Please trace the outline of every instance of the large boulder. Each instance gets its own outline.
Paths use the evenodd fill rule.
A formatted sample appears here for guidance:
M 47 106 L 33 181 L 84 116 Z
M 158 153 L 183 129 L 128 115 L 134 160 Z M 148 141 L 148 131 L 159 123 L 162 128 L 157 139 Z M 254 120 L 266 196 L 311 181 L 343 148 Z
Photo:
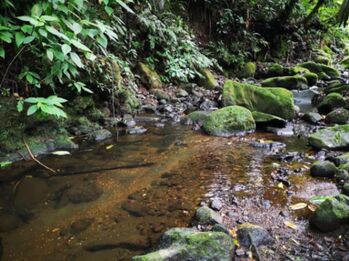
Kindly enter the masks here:
M 290 76 L 274 77 L 266 79 L 262 81 L 261 85 L 265 87 L 283 87 L 290 90 L 305 89 L 309 88 L 308 87 L 308 83 L 306 78 L 300 75 L 293 75 L 295 76 Z
M 306 68 L 312 72 L 317 74 L 319 78 L 319 79 L 330 78 L 335 78 L 340 76 L 340 75 L 339 71 L 331 67 L 320 63 L 310 62 L 307 62 L 300 64 L 300 66 Z
M 317 161 L 313 163 L 311 167 L 310 172 L 313 177 L 326 177 L 330 178 L 334 177 L 337 172 L 337 168 L 336 168 L 335 164 L 329 161 Z
M 157 72 L 145 64 L 140 62 L 139 64 L 139 68 L 140 74 L 142 81 L 148 89 L 157 89 L 162 87 L 162 83 L 160 77 Z
M 245 84 L 229 80 L 225 83 L 223 91 L 223 102 L 224 106 L 239 105 L 247 108 L 252 111 L 257 111 L 277 116 L 287 120 L 289 120 L 293 118 L 295 114 L 293 94 L 289 90 L 282 88 L 267 88 L 259 87 L 255 85 Z
M 345 223 L 349 223 L 349 197 L 344 195 L 339 195 L 334 197 L 329 197 L 319 206 L 310 220 L 311 224 L 318 229 L 323 232 L 329 232 L 335 230 L 340 227 L 340 225 Z
M 346 102 L 344 98 L 341 94 L 337 93 L 329 93 L 318 106 L 318 111 L 321 113 L 326 114 L 334 110 L 335 109 L 340 108 L 346 106 Z
M 290 69 L 290 74 L 293 75 L 302 75 L 305 79 L 306 77 L 309 86 L 312 86 L 316 84 L 318 80 L 318 75 L 312 72 L 308 69 L 300 66 L 295 66 Z
M 230 136 L 244 132 L 255 130 L 256 126 L 251 112 L 247 109 L 243 107 L 239 106 L 229 106 L 224 108 L 217 110 L 209 114 L 207 118 L 204 121 L 203 127 L 206 132 L 211 135 L 220 136 Z
M 333 124 L 344 124 L 348 123 L 349 119 L 349 111 L 343 108 L 339 108 L 339 109 L 334 110 L 327 115 L 325 119 L 326 123 Z
M 256 64 L 252 62 L 249 62 L 245 64 L 244 65 L 241 69 L 240 76 L 242 78 L 253 78 L 255 76 L 257 68 Z
M 310 135 L 308 140 L 309 140 L 310 145 L 317 149 L 330 149 L 330 150 L 346 148 L 349 147 L 349 124 L 345 124 L 347 125 L 339 125 L 322 129 Z
M 222 232 L 200 232 L 194 229 L 186 228 L 173 228 L 166 232 L 162 237 L 160 241 L 160 250 L 141 256 L 136 256 L 131 259 L 134 261 L 155 261 L 178 260 L 195 260 L 206 261 L 210 260 L 231 261 L 233 257 L 234 249 L 234 243 L 232 238 L 228 235 Z
M 268 66 L 266 74 L 269 77 L 286 76 L 290 74 L 290 72 L 289 68 L 287 68 L 279 64 L 277 64 L 276 63 Z

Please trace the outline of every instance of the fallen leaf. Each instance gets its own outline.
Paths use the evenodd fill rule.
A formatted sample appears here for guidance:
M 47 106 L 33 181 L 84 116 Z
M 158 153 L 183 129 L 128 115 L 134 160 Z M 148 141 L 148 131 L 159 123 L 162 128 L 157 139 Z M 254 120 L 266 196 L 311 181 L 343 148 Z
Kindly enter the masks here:
M 280 182 L 277 186 L 278 188 L 283 189 L 284 189 L 284 186 L 282 182 Z
M 55 151 L 50 154 L 52 154 L 57 156 L 61 156 L 70 155 L 70 152 L 68 151 Z
M 52 230 L 52 233 L 55 233 L 61 230 L 58 228 L 56 228 Z
M 308 209 L 313 212 L 315 212 L 317 208 L 317 206 L 312 204 L 310 204 L 309 206 L 308 204 Z
M 307 207 L 307 204 L 305 203 L 296 203 L 298 204 L 291 205 L 290 208 L 292 210 L 298 210 L 303 209 Z
M 288 227 L 295 230 L 298 229 L 298 226 L 295 224 L 289 221 L 284 221 L 284 224 Z
M 110 145 L 106 147 L 106 150 L 109 150 L 114 147 L 114 145 Z

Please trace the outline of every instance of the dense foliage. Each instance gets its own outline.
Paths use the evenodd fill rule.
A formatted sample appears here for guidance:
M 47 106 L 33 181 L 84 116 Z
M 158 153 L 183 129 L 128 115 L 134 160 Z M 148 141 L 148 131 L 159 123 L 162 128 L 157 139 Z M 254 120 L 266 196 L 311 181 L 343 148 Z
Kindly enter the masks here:
M 200 69 L 209 67 L 233 69 L 251 60 L 261 60 L 298 58 L 315 48 L 327 46 L 333 49 L 339 45 L 343 46 L 347 33 L 346 28 L 340 28 L 337 24 L 347 24 L 349 9 L 349 1 L 324 0 L 312 1 L 307 0 L 257 1 L 233 1 L 203 0 L 177 1 L 100 0 L 96 1 L 80 0 L 45 0 L 35 2 L 22 0 L 5 0 L 0 3 L 0 60 L 1 58 L 0 86 L 1 96 L 16 96 L 18 100 L 18 111 L 26 109 L 28 115 L 36 113 L 52 114 L 58 117 L 67 117 L 61 106 L 66 100 L 57 96 L 69 99 L 84 92 L 91 93 L 107 92 L 112 96 L 122 93 L 134 92 L 136 88 L 134 74 L 137 62 L 142 61 L 159 71 L 164 82 L 190 82 L 196 78 Z M 127 77 L 128 82 L 121 82 L 115 73 L 115 66 L 120 67 L 122 75 Z

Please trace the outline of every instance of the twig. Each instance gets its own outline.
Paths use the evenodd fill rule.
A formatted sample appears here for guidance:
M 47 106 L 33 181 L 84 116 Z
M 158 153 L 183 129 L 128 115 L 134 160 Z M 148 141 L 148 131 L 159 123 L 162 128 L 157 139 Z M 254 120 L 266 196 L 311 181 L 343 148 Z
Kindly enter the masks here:
M 23 141 L 26 148 L 28 152 L 28 153 L 32 160 L 33 160 L 38 164 L 51 172 L 55 174 L 57 174 L 57 172 L 51 168 L 47 166 L 41 162 L 37 159 L 35 157 L 31 151 L 30 148 L 26 142 L 24 138 L 23 137 Z

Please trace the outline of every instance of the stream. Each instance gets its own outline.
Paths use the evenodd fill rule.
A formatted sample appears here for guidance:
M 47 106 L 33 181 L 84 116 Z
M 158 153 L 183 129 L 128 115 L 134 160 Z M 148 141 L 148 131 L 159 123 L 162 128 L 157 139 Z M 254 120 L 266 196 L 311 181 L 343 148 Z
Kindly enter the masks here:
M 18 162 L 9 169 L 0 170 L 1 175 L 10 175 L 17 179 L 0 182 L 0 232 L 2 261 L 18 260 L 129 260 L 131 256 L 148 252 L 155 247 L 161 234 L 169 228 L 190 226 L 195 211 L 200 204 L 209 204 L 214 198 L 224 202 L 221 212 L 231 226 L 246 221 L 259 224 L 270 229 L 288 242 L 287 248 L 297 248 L 299 252 L 306 251 L 307 246 L 301 247 L 297 243 L 310 236 L 321 241 L 321 236 L 308 228 L 307 211 L 293 211 L 288 208 L 292 204 L 307 201 L 311 196 L 337 194 L 336 186 L 330 181 L 311 178 L 308 171 L 312 161 L 306 158 L 298 161 L 278 161 L 270 150 L 252 144 L 268 141 L 279 142 L 287 145 L 283 154 L 298 152 L 309 155 L 313 154 L 305 139 L 292 136 L 278 136 L 271 133 L 259 132 L 243 137 L 222 138 L 208 136 L 183 125 L 167 123 L 164 128 L 157 128 L 149 122 L 146 135 L 122 135 L 97 144 L 83 143 L 72 155 L 60 156 L 51 155 L 40 158 L 42 162 L 64 174 L 138 164 L 150 164 L 134 168 L 128 168 L 73 175 L 51 175 L 32 162 Z M 289 177 L 290 186 L 285 187 L 271 177 L 279 164 L 293 172 Z M 296 103 L 304 110 L 310 110 L 308 98 L 302 99 L 303 95 L 296 95 Z M 296 230 L 288 228 L 283 224 L 286 219 L 297 226 Z

